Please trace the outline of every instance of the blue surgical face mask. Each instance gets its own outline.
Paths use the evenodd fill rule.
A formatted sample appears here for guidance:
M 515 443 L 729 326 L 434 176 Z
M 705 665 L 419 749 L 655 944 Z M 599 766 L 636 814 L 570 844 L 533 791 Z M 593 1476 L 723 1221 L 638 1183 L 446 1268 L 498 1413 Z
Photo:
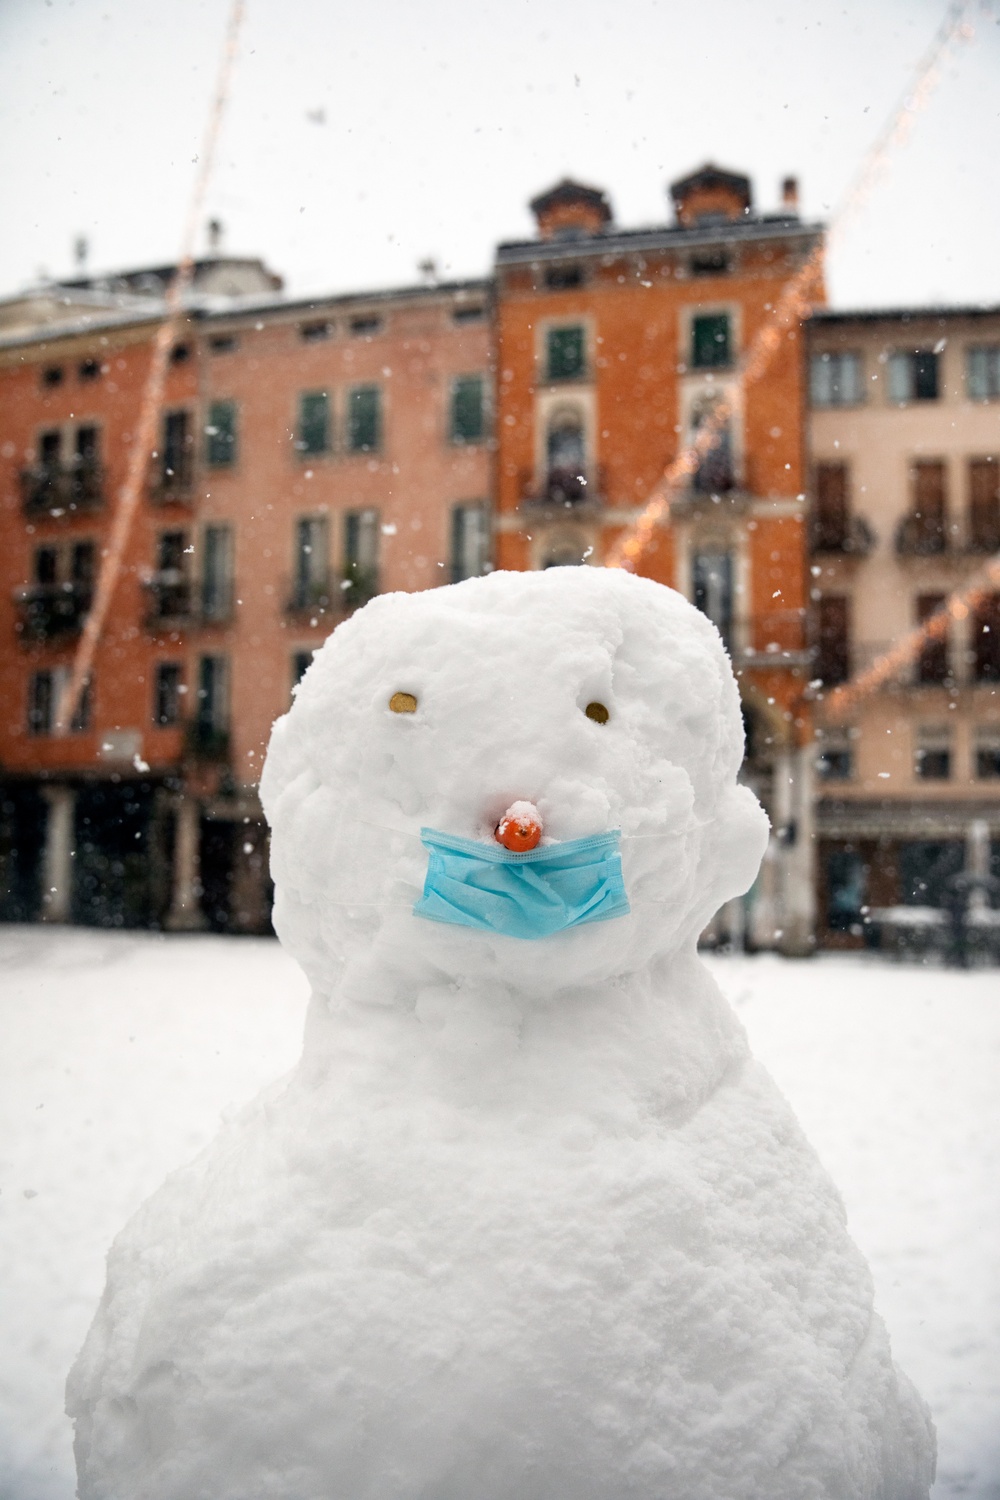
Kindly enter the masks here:
M 524 939 L 542 938 L 564 929 L 628 914 L 630 909 L 623 882 L 618 830 L 598 834 L 521 853 L 423 828 L 420 840 L 430 853 L 423 895 L 413 908 L 416 916 Z

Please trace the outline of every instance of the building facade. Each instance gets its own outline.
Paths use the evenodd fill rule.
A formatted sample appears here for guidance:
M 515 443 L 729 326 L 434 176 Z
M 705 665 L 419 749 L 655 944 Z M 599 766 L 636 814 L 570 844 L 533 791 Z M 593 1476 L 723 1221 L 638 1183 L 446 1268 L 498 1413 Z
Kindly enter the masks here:
M 672 185 L 670 221 L 642 231 L 616 228 L 605 193 L 567 181 L 533 201 L 538 238 L 499 247 L 496 268 L 497 434 L 496 565 L 517 569 L 606 560 L 617 541 L 636 522 L 672 461 L 723 397 L 733 413 L 650 542 L 638 570 L 680 590 L 714 619 L 731 653 L 743 696 L 749 746 L 745 775 L 765 804 L 776 832 L 751 902 L 735 905 L 720 918 L 720 936 L 742 937 L 744 920 L 756 945 L 806 953 L 812 940 L 810 659 L 807 616 L 805 363 L 802 325 L 789 328 L 763 380 L 744 386 L 739 365 L 789 282 L 818 245 L 822 229 L 799 221 L 791 179 L 778 212 L 755 212 L 748 178 L 710 166 Z
M 818 938 L 825 945 L 859 945 L 886 909 L 942 907 L 951 879 L 963 869 L 988 873 L 991 842 L 994 872 L 1000 875 L 1000 590 L 994 585 L 973 609 L 955 608 L 943 639 L 932 639 L 879 690 L 859 694 L 852 686 L 868 666 L 980 575 L 985 561 L 1000 552 L 1000 308 L 951 308 L 863 313 L 819 312 L 810 323 L 811 588 L 814 623 L 818 768 L 817 825 Z
M 822 242 L 822 227 L 800 222 L 792 179 L 773 212 L 756 211 L 747 177 L 710 165 L 673 184 L 663 225 L 619 228 L 605 192 L 566 180 L 535 199 L 536 237 L 499 246 L 492 278 L 293 302 L 261 261 L 218 256 L 199 262 L 168 372 L 157 443 L 91 681 L 70 732 L 55 734 L 55 712 L 88 609 L 128 455 L 171 266 L 46 288 L 0 303 L 0 918 L 262 931 L 269 923 L 266 833 L 255 789 L 270 730 L 314 651 L 341 619 L 380 590 L 429 588 L 491 569 L 605 564 L 721 398 L 730 416 L 653 531 L 639 570 L 678 589 L 715 621 L 733 657 L 748 731 L 744 776 L 768 809 L 774 832 L 755 891 L 720 914 L 709 937 L 798 953 L 870 939 L 873 911 L 941 902 L 957 869 L 1000 863 L 1000 595 L 994 590 L 878 692 L 856 692 L 858 675 L 1000 549 L 1000 309 L 829 313 L 786 327 L 765 375 L 745 384 L 740 366 L 789 282 Z
M 170 361 L 158 443 L 87 693 L 69 734 L 55 734 L 55 709 L 91 600 L 114 497 L 121 486 L 162 301 L 165 272 L 143 273 L 8 311 L 0 337 L 0 484 L 4 541 L 0 562 L 1 842 L 4 918 L 265 931 L 269 920 L 265 832 L 255 788 L 269 733 L 315 648 L 348 612 L 381 590 L 422 588 L 484 570 L 489 556 L 491 338 L 488 284 L 479 282 L 298 303 L 277 299 L 269 272 L 223 284 L 217 266 L 204 262 Z

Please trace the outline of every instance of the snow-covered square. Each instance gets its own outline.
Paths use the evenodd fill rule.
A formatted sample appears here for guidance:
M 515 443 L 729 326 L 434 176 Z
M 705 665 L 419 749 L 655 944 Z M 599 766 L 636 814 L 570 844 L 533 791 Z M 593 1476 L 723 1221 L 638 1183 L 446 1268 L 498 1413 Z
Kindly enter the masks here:
M 0 931 L 2 1195 L 0 1394 L 0 1494 L 12 1500 L 71 1500 L 75 1489 L 71 1426 L 63 1414 L 63 1386 L 103 1287 L 105 1251 L 122 1224 L 170 1170 L 192 1157 L 214 1134 L 221 1114 L 295 1063 L 308 991 L 303 974 L 273 941 L 12 927 Z M 993 1500 L 1000 1492 L 1000 1206 L 1000 1128 L 996 1083 L 1000 1061 L 1000 988 L 995 971 L 955 973 L 846 956 L 798 962 L 762 957 L 709 959 L 710 966 L 845 1197 L 851 1232 L 870 1261 L 896 1356 L 928 1400 L 937 1424 L 940 1456 L 934 1499 Z

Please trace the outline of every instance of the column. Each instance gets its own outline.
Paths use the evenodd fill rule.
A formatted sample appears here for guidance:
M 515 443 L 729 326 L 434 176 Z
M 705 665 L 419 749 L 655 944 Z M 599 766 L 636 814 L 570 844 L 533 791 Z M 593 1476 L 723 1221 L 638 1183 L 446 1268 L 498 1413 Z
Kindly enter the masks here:
M 789 823 L 783 851 L 784 897 L 782 952 L 789 956 L 808 956 L 814 951 L 816 906 L 815 885 L 815 828 L 814 745 L 810 741 L 789 753 L 792 817 Z
M 169 931 L 195 931 L 204 929 L 207 924 L 200 906 L 201 885 L 200 878 L 200 802 L 191 793 L 181 793 L 175 804 L 175 823 L 171 906 L 165 924 Z
M 71 920 L 74 837 L 75 790 L 67 785 L 47 785 L 40 788 L 48 806 L 42 866 L 42 906 L 41 917 L 42 921 L 66 923 Z
M 779 843 L 779 867 L 776 945 L 785 956 L 806 957 L 813 952 L 815 914 L 814 868 L 813 746 L 810 742 L 801 747 L 787 746 L 777 752 L 774 771 L 773 824 Z

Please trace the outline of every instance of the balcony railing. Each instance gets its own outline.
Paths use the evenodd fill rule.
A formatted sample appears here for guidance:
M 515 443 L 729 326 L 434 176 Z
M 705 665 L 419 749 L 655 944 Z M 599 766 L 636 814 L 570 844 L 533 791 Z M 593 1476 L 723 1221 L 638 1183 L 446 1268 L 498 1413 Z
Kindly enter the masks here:
M 153 627 L 191 621 L 193 615 L 192 602 L 192 589 L 190 579 L 178 569 L 164 569 L 152 576 L 144 585 L 148 599 L 146 618 L 147 625 Z
M 184 726 L 184 739 L 185 753 L 190 759 L 208 762 L 229 762 L 231 738 L 229 729 L 218 725 L 206 719 L 195 718 L 187 721 Z
M 811 549 L 815 553 L 860 557 L 869 555 L 876 545 L 877 539 L 873 530 L 866 520 L 858 515 L 846 518 L 843 524 L 823 517 L 814 516 L 811 523 Z
M 722 495 L 730 492 L 738 487 L 738 480 L 732 455 L 728 444 L 719 444 L 708 451 L 702 459 L 692 477 L 691 488 L 695 495 Z
M 80 461 L 67 464 L 39 465 L 24 469 L 20 476 L 23 508 L 26 515 L 60 514 L 68 512 L 90 511 L 99 507 L 104 500 L 104 471 L 100 464 L 90 461 Z
M 928 556 L 944 554 L 948 549 L 948 536 L 944 521 L 938 518 L 924 515 L 911 514 L 903 517 L 897 528 L 895 542 L 897 553 L 902 556 Z
M 576 512 L 590 511 L 601 504 L 605 490 L 604 469 L 598 465 L 552 467 L 539 476 L 532 470 L 522 470 L 519 476 L 519 493 L 521 506 L 544 512 L 557 512 L 561 510 Z
M 13 593 L 22 635 L 34 641 L 43 641 L 79 632 L 92 603 L 93 589 L 91 584 L 69 582 L 21 586 Z
M 162 504 L 191 504 L 195 492 L 193 455 L 187 454 L 171 466 L 160 463 L 151 471 L 148 488 L 150 497 L 154 502 Z

